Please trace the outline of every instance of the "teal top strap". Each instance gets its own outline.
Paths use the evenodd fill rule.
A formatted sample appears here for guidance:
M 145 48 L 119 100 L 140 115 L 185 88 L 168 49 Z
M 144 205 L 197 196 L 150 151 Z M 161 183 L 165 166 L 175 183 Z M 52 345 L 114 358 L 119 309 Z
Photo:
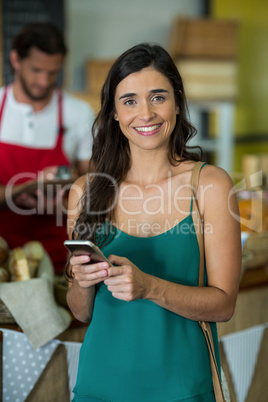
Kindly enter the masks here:
M 191 200 L 190 211 L 190 216 L 192 214 L 193 200 L 193 196 L 191 196 Z M 206 163 L 205 161 L 203 165 L 202 165 L 200 170 L 206 165 L 208 165 L 207 161 Z

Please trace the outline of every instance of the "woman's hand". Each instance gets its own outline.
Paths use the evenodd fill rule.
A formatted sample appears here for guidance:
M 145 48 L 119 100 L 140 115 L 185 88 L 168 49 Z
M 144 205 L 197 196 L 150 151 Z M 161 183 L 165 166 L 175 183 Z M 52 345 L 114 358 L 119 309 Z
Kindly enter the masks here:
M 80 287 L 84 288 L 88 288 L 97 284 L 103 281 L 108 275 L 107 269 L 109 268 L 109 264 L 105 262 L 90 264 L 90 255 L 82 255 L 78 256 L 72 256 L 70 260 L 71 268 L 74 279 L 75 279 Z
M 73 275 L 73 280 L 69 284 L 69 289 L 67 293 L 67 302 L 73 314 L 79 321 L 88 322 L 91 320 L 93 309 L 95 294 L 95 285 L 103 281 L 108 275 L 107 271 L 109 264 L 105 262 L 105 263 L 90 264 L 90 255 L 81 255 L 79 256 L 72 256 L 70 260 L 71 271 Z
M 104 281 L 108 289 L 112 294 L 115 298 L 126 301 L 132 301 L 137 300 L 143 298 L 145 299 L 150 287 L 150 275 L 144 273 L 136 266 L 126 258 L 113 255 L 109 256 L 109 261 L 113 264 L 118 265 L 113 267 L 109 267 L 108 272 L 108 277 Z

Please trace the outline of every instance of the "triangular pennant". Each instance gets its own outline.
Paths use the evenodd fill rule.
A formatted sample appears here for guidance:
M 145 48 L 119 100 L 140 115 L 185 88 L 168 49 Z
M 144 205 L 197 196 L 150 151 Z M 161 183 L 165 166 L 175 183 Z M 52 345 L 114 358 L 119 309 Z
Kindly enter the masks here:
M 257 361 L 254 374 L 251 385 L 247 397 L 246 402 L 268 401 L 268 378 L 267 374 L 268 352 L 268 328 L 264 331 L 262 341 L 260 347 Z
M 79 355 L 82 343 L 74 342 L 63 342 L 67 350 L 68 369 L 69 383 L 70 395 L 71 401 L 74 396 L 73 392 L 72 391 L 76 383 L 78 367 L 79 359 Z
M 219 345 L 220 358 L 222 370 L 222 383 L 223 381 L 223 372 L 224 372 L 227 383 L 231 401 L 233 402 L 237 402 L 237 400 L 234 386 L 232 377 L 228 364 L 226 357 L 226 356 L 222 342 L 220 340 Z
M 265 327 L 263 325 L 247 329 L 233 334 L 227 335 L 221 338 L 229 368 L 233 381 L 234 387 L 238 402 L 244 402 L 251 384 L 262 338 Z
M 0 398 L 1 398 L 3 394 L 2 395 L 3 389 L 3 333 L 4 332 L 0 331 Z
M 33 349 L 24 333 L 19 332 L 6 329 L 1 329 L 4 335 L 3 348 L 3 400 L 24 400 L 29 394 L 42 372 L 59 343 L 59 341 L 54 340 L 42 347 L 35 349 Z
M 49 401 L 54 402 L 61 401 L 68 402 L 70 401 L 69 388 L 68 378 L 67 359 L 67 354 L 65 346 L 63 344 L 59 344 L 56 349 L 51 358 L 35 385 L 33 389 L 24 402 L 45 402 Z

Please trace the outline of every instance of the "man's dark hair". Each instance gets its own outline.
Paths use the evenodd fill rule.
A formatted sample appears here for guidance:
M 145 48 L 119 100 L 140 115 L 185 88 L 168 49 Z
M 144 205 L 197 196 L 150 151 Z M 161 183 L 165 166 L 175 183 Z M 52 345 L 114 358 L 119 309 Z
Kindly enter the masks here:
M 32 47 L 36 47 L 37 49 L 46 53 L 52 55 L 60 53 L 64 56 L 67 52 L 67 50 L 62 33 L 56 26 L 51 23 L 45 22 L 38 23 L 33 23 L 25 25 L 19 33 L 13 38 L 11 46 L 12 50 L 16 50 L 20 58 L 20 59 L 27 58 Z

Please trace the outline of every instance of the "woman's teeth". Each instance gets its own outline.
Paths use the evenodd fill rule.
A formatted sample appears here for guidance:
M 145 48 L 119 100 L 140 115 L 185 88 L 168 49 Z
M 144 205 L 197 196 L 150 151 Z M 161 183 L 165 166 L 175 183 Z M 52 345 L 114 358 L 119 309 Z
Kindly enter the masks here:
M 151 126 L 147 127 L 149 126 L 145 127 L 136 127 L 135 129 L 140 132 L 148 132 L 153 131 L 157 129 L 162 125 L 160 124 L 158 124 L 156 125 Z

